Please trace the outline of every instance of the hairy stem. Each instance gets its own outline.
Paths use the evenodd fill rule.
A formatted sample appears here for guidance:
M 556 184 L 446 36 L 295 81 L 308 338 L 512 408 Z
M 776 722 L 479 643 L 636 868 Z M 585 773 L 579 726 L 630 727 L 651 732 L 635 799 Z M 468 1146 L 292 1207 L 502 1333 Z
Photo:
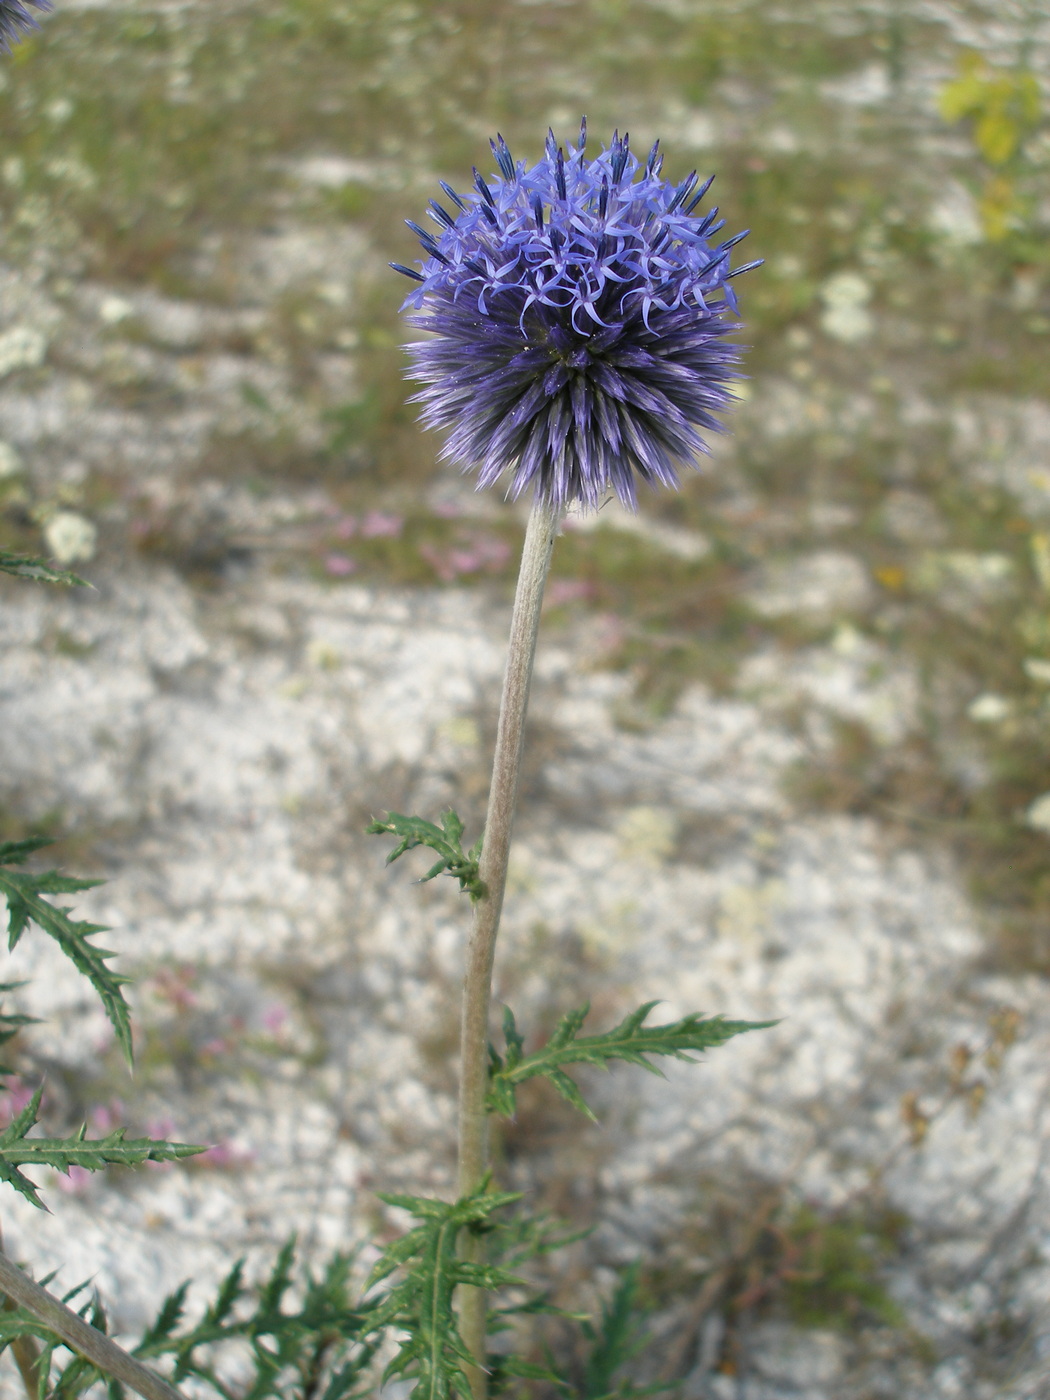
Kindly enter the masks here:
M 122 1382 L 146 1400 L 184 1400 L 179 1392 L 154 1372 L 142 1364 L 32 1280 L 0 1252 L 0 1292 L 30 1313 L 62 1339 L 63 1343 L 95 1365 L 104 1373 Z
M 458 1193 L 461 1198 L 476 1190 L 488 1168 L 488 1141 L 486 1103 L 488 1076 L 489 1008 L 494 952 L 504 895 L 525 720 L 544 587 L 561 516 L 561 511 L 537 500 L 529 516 L 514 604 L 479 874 L 486 893 L 476 901 L 467 953 L 462 1006 L 458 1178 Z M 460 1327 L 466 1346 L 479 1363 L 484 1362 L 486 1301 L 483 1289 L 462 1288 L 459 1303 Z M 471 1368 L 473 1400 L 486 1400 L 486 1374 L 480 1365 Z M 466 1231 L 462 1250 L 466 1258 L 481 1262 L 482 1240 Z

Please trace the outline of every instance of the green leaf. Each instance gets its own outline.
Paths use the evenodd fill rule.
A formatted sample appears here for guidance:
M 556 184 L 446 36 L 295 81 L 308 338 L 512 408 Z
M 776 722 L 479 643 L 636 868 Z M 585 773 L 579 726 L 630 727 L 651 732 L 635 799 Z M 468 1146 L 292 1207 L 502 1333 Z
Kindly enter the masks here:
M 174 1360 L 173 1384 L 191 1377 L 227 1400 L 282 1400 L 289 1395 L 315 1396 L 322 1400 L 364 1400 L 367 1371 L 382 1339 L 375 1326 L 375 1307 L 352 1301 L 350 1287 L 352 1257 L 340 1254 L 330 1259 L 320 1279 L 307 1272 L 304 1279 L 295 1278 L 295 1241 L 290 1239 L 281 1249 L 268 1277 L 255 1289 L 245 1282 L 243 1261 L 237 1261 L 220 1286 L 216 1296 L 193 1327 L 182 1323 L 186 1284 L 169 1297 L 132 1354 L 150 1360 L 167 1355 Z M 237 1358 L 239 1371 L 247 1350 L 255 1374 L 232 1387 L 222 1380 L 224 1358 Z
M 0 1045 L 4 1044 L 16 1036 L 24 1025 L 39 1023 L 39 1018 L 19 1013 L 8 1013 L 0 1009 Z M 25 985 L 24 981 L 11 983 L 0 983 L 0 994 L 13 991 Z M 8 1066 L 0 1064 L 0 1079 L 15 1072 Z
M 485 888 L 478 876 L 478 863 L 481 851 L 481 837 L 467 852 L 463 851 L 461 840 L 464 828 L 461 818 L 450 808 L 442 815 L 440 827 L 422 818 L 388 811 L 386 820 L 373 820 L 366 829 L 367 834 L 390 834 L 399 838 L 398 844 L 386 859 L 388 865 L 409 850 L 419 846 L 427 846 L 441 857 L 418 882 L 423 883 L 445 872 L 460 881 L 461 890 L 476 900 L 484 896 Z
M 505 1058 L 490 1048 L 489 1111 L 511 1117 L 514 1111 L 516 1086 L 531 1078 L 545 1076 L 568 1102 L 596 1122 L 594 1115 L 563 1067 L 572 1064 L 590 1064 L 606 1069 L 612 1060 L 624 1060 L 659 1075 L 661 1071 L 649 1057 L 666 1057 L 692 1062 L 695 1054 L 720 1045 L 742 1032 L 773 1026 L 776 1022 L 729 1021 L 720 1016 L 706 1018 L 696 1012 L 670 1024 L 648 1026 L 644 1024 L 656 1001 L 650 1001 L 628 1015 L 620 1024 L 602 1035 L 582 1037 L 578 1034 L 589 1012 L 589 1003 L 566 1014 L 545 1046 L 529 1055 L 522 1055 L 522 1040 L 509 1009 L 504 1016 L 504 1029 L 507 1046 Z
M 205 1151 L 203 1147 L 150 1139 L 127 1139 L 123 1128 L 99 1139 L 86 1139 L 86 1126 L 71 1137 L 61 1139 L 26 1136 L 37 1122 L 42 1091 L 41 1087 L 22 1111 L 0 1135 L 0 1177 L 35 1205 L 44 1208 L 36 1188 L 20 1169 L 27 1166 L 49 1166 L 66 1173 L 75 1165 L 90 1171 L 101 1170 L 110 1165 L 134 1166 L 146 1160 L 167 1161 L 180 1159 Z
M 17 577 L 76 586 L 93 587 L 75 574 L 54 569 L 43 559 L 15 554 L 0 547 L 0 571 Z
M 630 1400 L 675 1388 L 670 1384 L 655 1384 L 639 1388 L 629 1381 L 616 1382 L 617 1372 L 646 1346 L 648 1338 L 643 1328 L 638 1296 L 639 1288 L 639 1268 L 634 1264 L 624 1272 L 611 1297 L 603 1304 L 600 1325 L 584 1324 L 583 1333 L 592 1344 L 586 1363 L 581 1400 Z
M 372 1327 L 373 1309 L 354 1304 L 350 1297 L 351 1256 L 335 1255 L 320 1276 L 293 1278 L 294 1248 L 290 1241 L 280 1252 L 271 1275 L 259 1289 L 244 1284 L 242 1264 L 236 1264 L 199 1320 L 189 1327 L 183 1317 L 186 1283 L 168 1297 L 132 1354 L 149 1362 L 168 1357 L 173 1384 L 192 1377 L 194 1396 L 216 1395 L 225 1400 L 309 1400 L 370 1400 L 374 1393 L 369 1369 L 381 1340 Z M 33 1336 L 42 1342 L 39 1400 L 74 1400 L 102 1378 L 114 1400 L 121 1400 L 106 1377 L 76 1355 L 57 1368 L 54 1354 L 63 1355 L 66 1346 L 43 1324 L 20 1307 L 9 1311 L 0 1310 L 0 1351 L 20 1336 Z M 96 1294 L 77 1309 L 80 1315 L 105 1333 L 107 1316 Z M 87 1287 L 81 1284 L 62 1299 L 68 1304 Z M 237 1384 L 223 1380 L 234 1362 Z
M 115 954 L 92 944 L 89 940 L 96 934 L 106 931 L 105 926 L 71 919 L 67 908 L 52 903 L 42 896 L 77 892 L 100 885 L 101 881 L 66 877 L 53 870 L 35 874 L 12 871 L 9 867 L 22 864 L 30 854 L 52 843 L 46 838 L 34 838 L 23 841 L 0 843 L 0 892 L 7 900 L 9 948 L 13 950 L 30 921 L 53 938 L 82 974 L 87 977 L 100 997 L 128 1062 L 133 1061 L 129 1009 L 121 988 L 130 980 L 110 970 L 106 964 Z
M 384 1382 L 396 1376 L 416 1381 L 412 1394 L 420 1400 L 449 1400 L 454 1393 L 470 1398 L 470 1388 L 465 1368 L 472 1362 L 460 1334 L 453 1305 L 454 1291 L 460 1284 L 493 1289 L 522 1282 L 512 1274 L 495 1266 L 473 1264 L 457 1258 L 457 1240 L 462 1228 L 489 1229 L 493 1213 L 522 1198 L 519 1193 L 488 1192 L 487 1182 L 476 1192 L 455 1202 L 380 1193 L 380 1200 L 409 1211 L 421 1224 L 387 1248 L 373 1270 L 367 1288 L 399 1271 L 403 1277 L 377 1301 L 375 1324 L 396 1329 L 406 1334 L 384 1374 Z

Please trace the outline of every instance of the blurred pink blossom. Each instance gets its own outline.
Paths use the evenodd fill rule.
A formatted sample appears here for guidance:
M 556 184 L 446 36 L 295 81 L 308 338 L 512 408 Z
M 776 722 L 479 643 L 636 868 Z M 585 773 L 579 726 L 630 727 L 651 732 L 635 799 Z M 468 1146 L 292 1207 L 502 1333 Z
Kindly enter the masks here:
M 7 1078 L 3 1093 L 0 1093 L 0 1125 L 5 1126 L 21 1113 L 33 1097 L 35 1090 L 24 1083 L 18 1075 Z
M 558 606 L 570 602 L 585 599 L 593 596 L 595 590 L 593 584 L 585 580 L 557 578 L 551 581 L 546 591 L 546 602 L 551 606 Z
M 450 582 L 462 575 L 480 571 L 497 572 L 505 565 L 510 555 L 510 545 L 499 536 L 476 534 L 454 546 L 445 549 L 425 544 L 419 545 L 419 553 L 432 567 L 441 581 Z
M 324 567 L 329 574 L 336 577 L 345 577 L 355 572 L 357 567 L 356 561 L 350 557 L 340 552 L 333 552 L 325 556 Z
M 334 535 L 339 539 L 344 541 L 352 538 L 357 534 L 358 524 L 356 517 L 351 515 L 347 515 L 342 517 L 335 525 L 333 531 Z
M 182 965 L 178 967 L 163 967 L 153 977 L 154 994 L 166 1001 L 179 1011 L 189 1010 L 197 1004 L 197 998 L 192 989 L 192 984 L 196 979 L 196 969 L 190 965 Z
M 93 1133 L 98 1136 L 104 1136 L 121 1126 L 125 1115 L 124 1106 L 118 1099 L 112 1099 L 109 1104 L 98 1104 L 89 1111 L 88 1120 Z
M 204 1152 L 188 1160 L 195 1165 L 217 1169 L 230 1169 L 246 1165 L 252 1161 L 254 1154 L 228 1141 L 222 1141 L 212 1145 Z
M 58 1188 L 65 1193 L 77 1195 L 83 1194 L 90 1185 L 91 1173 L 86 1169 L 74 1163 L 68 1168 L 68 1173 L 59 1175 L 57 1182 Z
M 400 515 L 374 510 L 366 514 L 361 525 L 361 533 L 364 538 L 377 538 L 384 537 L 395 538 L 399 536 L 403 528 L 404 520 Z
M 274 1036 L 278 1035 L 285 1025 L 288 1018 L 287 1008 L 277 1002 L 269 1004 L 264 1010 L 261 1019 L 264 1029 Z

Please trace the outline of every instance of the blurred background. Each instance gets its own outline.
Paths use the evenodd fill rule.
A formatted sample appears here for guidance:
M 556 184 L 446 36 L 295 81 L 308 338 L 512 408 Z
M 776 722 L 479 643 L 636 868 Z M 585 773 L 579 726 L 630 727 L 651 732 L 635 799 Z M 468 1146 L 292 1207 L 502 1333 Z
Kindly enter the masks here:
M 23 1008 L 52 1019 L 16 1042 L 25 1084 L 46 1073 L 53 1122 L 121 1122 L 216 1145 L 202 1161 L 138 1175 L 54 1182 L 52 1220 L 4 1203 L 21 1254 L 97 1280 L 129 1335 L 180 1277 L 212 1278 L 237 1251 L 259 1260 L 294 1227 L 311 1258 L 385 1223 L 371 1188 L 446 1190 L 451 1166 L 455 1003 L 465 910 L 448 890 L 414 886 L 359 834 L 371 812 L 460 809 L 474 838 L 483 813 L 504 631 L 522 529 L 521 511 L 443 467 L 405 398 L 401 280 L 386 265 L 417 258 L 409 230 L 442 179 L 465 189 L 498 129 L 518 158 L 537 158 L 548 126 L 568 142 L 585 112 L 595 145 L 626 128 L 639 152 L 661 138 L 669 178 L 718 172 L 710 196 L 764 266 L 739 282 L 748 380 L 715 453 L 681 489 L 571 525 L 554 554 L 501 990 L 537 1033 L 589 994 L 599 1018 L 660 995 L 674 1007 L 787 1018 L 655 1088 L 625 1073 L 594 1087 L 604 1128 L 583 1127 L 538 1089 L 502 1143 L 504 1171 L 573 1223 L 605 1223 L 549 1267 L 563 1302 L 590 1304 L 635 1259 L 651 1330 L 635 1366 L 697 1398 L 1050 1395 L 1050 1206 L 1041 1183 L 1050 1034 L 1050 14 L 1038 0 L 724 0 L 161 0 L 56 0 L 56 12 L 0 66 L 0 545 L 55 558 L 96 585 L 74 595 L 3 581 L 0 824 L 5 838 L 49 834 L 66 869 L 109 881 L 84 902 L 135 977 L 140 1067 L 129 1081 L 89 996 L 43 949 L 18 951 Z

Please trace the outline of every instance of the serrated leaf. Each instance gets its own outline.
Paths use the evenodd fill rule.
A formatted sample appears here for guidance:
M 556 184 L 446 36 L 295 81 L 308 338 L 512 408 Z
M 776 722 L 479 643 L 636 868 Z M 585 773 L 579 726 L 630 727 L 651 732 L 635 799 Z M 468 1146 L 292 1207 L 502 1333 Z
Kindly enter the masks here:
M 438 853 L 439 859 L 421 878 L 420 883 L 428 881 L 445 872 L 460 881 L 461 890 L 476 900 L 484 894 L 484 886 L 478 875 L 478 864 L 481 848 L 481 838 L 467 852 L 463 851 L 461 840 L 464 828 L 459 815 L 450 809 L 442 815 L 440 827 L 420 817 L 388 812 L 386 820 L 373 820 L 365 830 L 369 834 L 389 834 L 398 837 L 398 842 L 385 863 L 390 864 L 409 850 L 423 845 Z
M 641 1352 L 649 1340 L 642 1325 L 642 1312 L 639 1306 L 639 1268 L 633 1264 L 624 1272 L 611 1296 L 603 1305 L 599 1325 L 584 1324 L 583 1333 L 592 1343 L 586 1362 L 581 1400 L 639 1400 L 643 1397 L 675 1389 L 674 1383 L 657 1383 L 639 1387 L 630 1381 L 616 1380 L 617 1374 L 626 1363 Z
M 185 1300 L 189 1285 L 188 1280 L 166 1297 L 156 1318 L 143 1336 L 138 1349 L 140 1355 L 154 1344 L 166 1340 L 172 1335 L 182 1318 L 185 1305 Z
M 622 1060 L 657 1074 L 663 1073 L 651 1059 L 662 1057 L 692 1062 L 695 1054 L 720 1045 L 738 1034 L 775 1025 L 775 1021 L 759 1022 L 729 1021 L 720 1016 L 706 1018 L 697 1012 L 667 1025 L 645 1026 L 645 1021 L 657 1002 L 648 1002 L 625 1017 L 620 1024 L 602 1035 L 582 1037 L 578 1035 L 589 1012 L 589 1003 L 564 1015 L 546 1046 L 526 1056 L 520 1053 L 521 1041 L 512 1018 L 504 1024 L 513 1027 L 514 1044 L 508 1043 L 505 1061 L 493 1051 L 488 1098 L 489 1111 L 507 1114 L 507 1104 L 513 1114 L 515 1088 L 520 1084 L 536 1076 L 547 1078 L 564 1098 L 593 1120 L 594 1116 L 573 1080 L 564 1071 L 565 1065 L 588 1064 L 607 1069 L 612 1060 Z
M 0 843 L 0 892 L 8 903 L 8 946 L 13 950 L 30 921 L 55 940 L 80 973 L 88 978 L 100 998 L 128 1062 L 133 1060 L 129 1009 L 121 989 L 129 980 L 106 965 L 115 954 L 90 942 L 92 936 L 106 931 L 104 926 L 72 919 L 68 909 L 50 902 L 44 895 L 73 893 L 95 887 L 103 882 L 67 877 L 54 870 L 34 874 L 14 871 L 8 867 L 22 864 L 30 854 L 52 843 L 45 838 L 33 838 L 25 841 Z
M 452 1298 L 459 1284 L 490 1289 L 522 1282 L 503 1268 L 462 1261 L 457 1254 L 457 1240 L 463 1227 L 487 1226 L 495 1212 L 521 1199 L 520 1193 L 496 1193 L 488 1191 L 486 1181 L 477 1192 L 453 1202 L 383 1193 L 381 1200 L 408 1210 L 422 1223 L 388 1248 L 372 1272 L 368 1287 L 398 1271 L 402 1278 L 377 1302 L 376 1319 L 382 1326 L 397 1328 L 405 1334 L 397 1353 L 387 1367 L 384 1380 L 397 1376 L 417 1382 L 412 1394 L 420 1400 L 449 1400 L 455 1390 L 469 1398 L 470 1390 L 464 1368 L 473 1362 L 460 1335 Z
M 198 1394 L 206 1387 L 226 1400 L 284 1400 L 289 1396 L 318 1396 L 325 1400 L 364 1400 L 368 1368 L 382 1339 L 374 1333 L 375 1308 L 351 1300 L 349 1284 L 352 1259 L 342 1254 L 332 1258 L 319 1280 L 308 1272 L 301 1281 L 296 1278 L 293 1239 L 282 1247 L 267 1277 L 255 1288 L 244 1282 L 244 1261 L 238 1261 L 223 1280 L 215 1297 L 195 1324 L 187 1327 L 181 1320 L 186 1285 L 166 1300 L 155 1322 L 148 1328 L 133 1354 L 143 1359 L 169 1356 L 173 1362 L 173 1383 L 192 1377 Z M 239 1372 L 245 1361 L 245 1348 L 255 1373 L 232 1389 L 222 1378 L 224 1357 L 237 1356 Z
M 66 1173 L 75 1165 L 89 1171 L 99 1171 L 110 1165 L 137 1165 L 146 1160 L 167 1161 L 188 1157 L 206 1150 L 202 1147 L 149 1139 L 127 1139 L 122 1128 L 104 1138 L 86 1139 L 86 1126 L 68 1138 L 26 1137 L 37 1122 L 42 1091 L 42 1085 L 27 1105 L 0 1135 L 0 1177 L 39 1208 L 45 1208 L 35 1186 L 19 1169 L 28 1166 L 49 1166 Z
M 562 1098 L 579 1111 L 592 1122 L 598 1123 L 597 1117 L 586 1102 L 577 1086 L 570 1076 L 560 1069 L 553 1068 L 545 1071 L 544 1075 L 553 1086 Z
M 0 547 L 0 572 L 27 579 L 75 586 L 92 587 L 89 583 L 74 574 L 52 568 L 44 559 L 18 555 Z
M 16 1036 L 24 1026 L 31 1024 L 38 1024 L 40 1019 L 35 1017 L 20 1013 L 8 1013 L 0 1009 L 0 1045 L 5 1044 Z M 14 991 L 25 985 L 25 982 L 0 983 L 0 994 Z M 13 1069 L 9 1066 L 0 1063 L 0 1080 L 14 1073 Z

